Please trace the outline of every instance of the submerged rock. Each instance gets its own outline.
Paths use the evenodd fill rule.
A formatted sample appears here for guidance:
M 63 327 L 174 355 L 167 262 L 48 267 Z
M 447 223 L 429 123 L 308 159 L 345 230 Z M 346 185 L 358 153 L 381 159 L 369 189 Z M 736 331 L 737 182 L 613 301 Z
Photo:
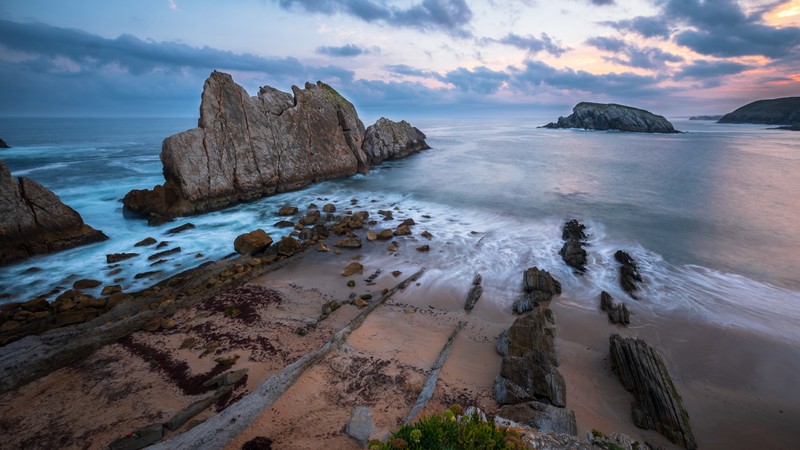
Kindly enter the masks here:
M 614 256 L 617 261 L 621 264 L 620 269 L 620 285 L 633 299 L 638 299 L 635 293 L 638 289 L 638 283 L 644 282 L 642 278 L 635 260 L 627 253 L 619 249 Z
M 86 224 L 78 212 L 63 203 L 58 196 L 37 182 L 25 177 L 14 178 L 5 163 L 0 160 L 0 266 L 35 255 L 54 252 L 108 239 L 106 235 Z
M 129 191 L 123 201 L 127 210 L 146 217 L 152 223 L 179 216 L 208 211 L 278 193 L 299 189 L 314 183 L 368 172 L 372 162 L 384 153 L 377 137 L 368 157 L 362 149 L 366 131 L 353 105 L 326 83 L 306 84 L 304 89 L 292 86 L 292 95 L 267 86 L 261 88 L 257 96 L 252 97 L 227 74 L 214 71 L 206 81 L 202 95 L 198 127 L 164 139 L 161 155 L 165 183 L 151 189 Z M 396 141 L 392 133 L 390 157 L 399 157 L 425 143 L 401 133 Z M 376 125 L 372 135 L 384 136 L 380 130 L 395 130 L 395 125 Z
M 670 122 L 662 116 L 656 115 L 648 111 L 623 105 L 580 102 L 573 109 L 573 113 L 567 117 L 559 117 L 558 122 L 545 124 L 543 128 L 579 128 L 595 130 L 614 130 L 634 132 L 659 133 L 678 133 Z

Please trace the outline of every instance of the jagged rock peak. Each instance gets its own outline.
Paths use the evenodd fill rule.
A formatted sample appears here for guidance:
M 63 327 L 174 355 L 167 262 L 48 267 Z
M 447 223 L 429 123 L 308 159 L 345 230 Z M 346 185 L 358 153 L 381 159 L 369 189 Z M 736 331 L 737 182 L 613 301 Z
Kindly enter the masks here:
M 2 139 L 0 139 L 0 148 L 10 148 L 10 146 Z
M 0 265 L 8 263 L 35 255 L 53 252 L 107 239 L 106 235 L 85 224 L 79 213 L 63 203 L 54 193 L 35 181 L 25 177 L 15 178 L 4 163 L 0 160 Z
M 656 115 L 648 111 L 632 107 L 615 104 L 605 104 L 586 102 L 580 102 L 573 109 L 573 113 L 567 117 L 560 117 L 556 123 L 549 123 L 543 128 L 579 128 L 595 130 L 614 130 L 634 132 L 659 133 L 678 133 L 670 122 L 662 116 Z
M 253 98 L 227 74 L 214 71 L 206 81 L 202 94 L 198 127 L 166 138 L 163 143 L 161 156 L 165 183 L 150 190 L 134 190 L 128 193 L 123 201 L 129 211 L 149 217 L 152 224 L 178 216 L 204 212 L 278 193 L 302 188 L 317 182 L 369 172 L 370 164 L 383 160 L 371 153 L 369 159 L 362 148 L 366 130 L 353 105 L 330 86 L 322 82 L 306 83 L 303 90 L 293 85 L 291 94 L 266 86 Z M 415 133 L 396 134 L 405 137 L 405 142 L 390 141 L 388 157 L 398 157 L 413 151 Z M 376 134 L 381 130 L 405 130 L 403 124 L 395 125 L 389 124 L 374 128 Z

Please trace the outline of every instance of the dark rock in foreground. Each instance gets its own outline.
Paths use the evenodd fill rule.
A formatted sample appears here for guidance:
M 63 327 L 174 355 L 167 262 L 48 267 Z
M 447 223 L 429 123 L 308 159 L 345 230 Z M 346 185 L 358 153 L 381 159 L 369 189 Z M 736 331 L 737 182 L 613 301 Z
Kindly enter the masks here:
M 584 230 L 586 226 L 573 219 L 564 224 L 562 235 L 562 239 L 566 240 L 559 253 L 566 264 L 574 268 L 581 273 L 585 272 L 587 260 L 587 253 L 583 247 L 585 244 L 584 242 L 587 237 Z
M 0 148 L 10 148 L 10 147 L 4 140 L 0 139 Z
M 601 300 L 601 310 L 606 311 L 609 319 L 612 323 L 624 325 L 630 325 L 630 313 L 627 307 L 624 303 L 615 303 L 613 298 L 607 291 L 602 291 L 600 296 Z
M 605 104 L 582 102 L 573 107 L 573 113 L 567 117 L 560 117 L 556 123 L 549 123 L 543 128 L 579 128 L 595 130 L 614 130 L 634 132 L 659 133 L 678 133 L 667 119 L 644 110 L 617 104 Z
M 554 338 L 553 317 L 551 311 L 538 307 L 531 314 L 519 317 L 500 340 L 506 342 L 502 345 L 497 345 L 505 351 L 500 374 L 495 378 L 494 397 L 498 403 L 505 405 L 537 400 L 561 407 L 566 404 L 566 386 L 563 378 L 556 368 L 558 364 Z
M 639 272 L 638 267 L 634 259 L 627 253 L 619 249 L 614 256 L 617 261 L 621 264 L 620 269 L 620 285 L 633 299 L 638 299 L 635 293 L 638 289 L 638 283 L 641 283 L 643 280 Z
M 625 389 L 633 393 L 635 400 L 632 406 L 634 424 L 640 428 L 656 430 L 674 443 L 690 450 L 697 448 L 691 429 L 688 415 L 660 356 L 643 339 L 623 338 L 615 334 L 610 337 L 610 352 L 612 369 L 619 377 Z
M 539 302 L 548 301 L 555 295 L 561 293 L 561 284 L 547 271 L 533 267 L 524 271 L 523 276 L 523 281 L 525 293 L 513 303 L 513 310 L 518 313 L 521 314 L 534 308 Z
M 371 164 L 377 164 L 385 158 L 401 157 L 426 147 L 423 134 L 405 122 L 395 123 L 383 118 L 366 131 L 353 105 L 325 83 L 306 84 L 304 90 L 294 86 L 292 95 L 267 86 L 261 88 L 257 96 L 252 97 L 227 74 L 214 71 L 204 84 L 198 127 L 164 139 L 161 156 L 165 183 L 150 190 L 133 190 L 126 195 L 123 201 L 128 211 L 147 217 L 150 223 L 158 223 L 174 217 L 204 212 L 278 193 L 299 189 L 318 182 L 368 172 Z
M 734 111 L 723 116 L 718 122 L 721 123 L 745 123 L 779 125 L 791 125 L 800 123 L 800 97 L 787 97 L 775 99 L 761 100 L 750 103 L 739 108 Z
M 0 265 L 8 263 L 35 255 L 54 252 L 108 239 L 106 235 L 84 223 L 78 212 L 61 202 L 58 196 L 37 182 L 25 177 L 14 178 L 5 164 L 0 161 Z

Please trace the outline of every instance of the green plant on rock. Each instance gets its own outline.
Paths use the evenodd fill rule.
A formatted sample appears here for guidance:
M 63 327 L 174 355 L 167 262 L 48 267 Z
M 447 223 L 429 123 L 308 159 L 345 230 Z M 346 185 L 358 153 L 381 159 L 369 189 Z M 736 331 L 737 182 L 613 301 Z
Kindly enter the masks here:
M 459 405 L 454 406 L 438 414 L 427 416 L 410 425 L 405 425 L 393 433 L 388 442 L 384 443 L 372 441 L 369 446 L 369 450 L 410 449 L 432 449 L 455 450 L 463 449 L 512 450 L 525 448 L 517 433 L 512 430 L 496 426 L 493 421 L 483 422 L 477 414 L 469 416 L 457 416 L 463 411 Z

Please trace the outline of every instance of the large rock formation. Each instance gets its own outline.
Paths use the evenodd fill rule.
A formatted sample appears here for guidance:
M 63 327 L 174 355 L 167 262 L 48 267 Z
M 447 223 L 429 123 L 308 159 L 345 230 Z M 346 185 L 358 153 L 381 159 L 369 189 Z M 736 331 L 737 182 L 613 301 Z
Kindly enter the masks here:
M 25 177 L 14 178 L 5 164 L 0 160 L 0 265 L 5 264 L 34 255 L 53 252 L 107 239 L 106 235 L 85 224 L 78 212 L 62 203 L 58 196 L 35 181 Z
M 632 405 L 633 423 L 640 428 L 656 430 L 674 443 L 690 450 L 697 448 L 691 429 L 688 415 L 659 354 L 641 339 L 623 338 L 616 334 L 610 336 L 610 352 L 612 369 L 619 377 L 625 389 L 633 393 L 635 400 Z
M 325 83 L 306 84 L 304 89 L 293 87 L 293 94 L 285 93 L 270 87 L 262 87 L 257 96 L 252 97 L 227 74 L 214 71 L 206 81 L 202 95 L 198 127 L 164 139 L 161 156 L 165 183 L 150 190 L 133 190 L 124 197 L 124 204 L 129 211 L 150 217 L 155 222 L 177 216 L 203 212 L 281 192 L 299 189 L 316 182 L 368 172 L 371 164 L 379 163 L 384 157 L 399 157 L 427 146 L 422 135 L 407 124 L 394 124 L 384 118 L 372 128 L 368 154 L 361 148 L 365 137 L 365 129 L 353 105 Z
M 791 125 L 800 123 L 800 97 L 787 97 L 783 98 L 764 100 L 759 100 L 748 104 L 739 108 L 734 111 L 723 116 L 717 123 L 746 123 L 780 125 Z
M 644 110 L 616 104 L 605 104 L 582 102 L 573 107 L 573 113 L 567 117 L 560 117 L 556 123 L 549 123 L 543 128 L 579 128 L 597 130 L 615 130 L 635 132 L 660 133 L 678 133 L 669 121 L 662 116 L 656 115 Z
M 371 164 L 377 164 L 385 160 L 402 158 L 419 151 L 430 148 L 425 141 L 426 136 L 418 129 L 405 121 L 395 122 L 382 117 L 373 125 L 367 128 L 363 142 L 363 150 Z
M 10 148 L 10 147 L 4 140 L 0 139 L 0 148 Z

